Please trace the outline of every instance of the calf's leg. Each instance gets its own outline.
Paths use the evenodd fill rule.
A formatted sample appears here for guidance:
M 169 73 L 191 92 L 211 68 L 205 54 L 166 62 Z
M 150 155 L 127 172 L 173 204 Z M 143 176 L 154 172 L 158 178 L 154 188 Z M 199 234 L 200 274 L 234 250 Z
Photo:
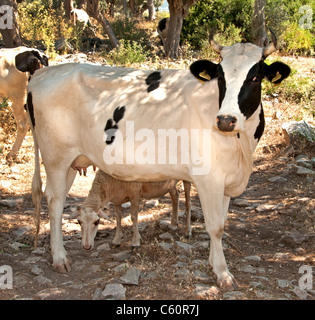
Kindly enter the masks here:
M 122 209 L 121 205 L 115 205 L 116 226 L 116 230 L 114 238 L 112 242 L 112 244 L 117 245 L 121 245 L 122 240 L 123 236 L 121 224 L 122 213 Z
M 186 213 L 186 233 L 187 237 L 191 237 L 192 233 L 191 224 L 191 199 L 190 195 L 191 187 L 191 182 L 189 181 L 183 181 L 185 194 Z
M 169 193 L 170 193 L 171 198 L 172 202 L 172 212 L 171 225 L 172 229 L 176 229 L 178 225 L 178 215 L 179 197 L 178 191 L 175 184 L 174 188 L 171 189 Z

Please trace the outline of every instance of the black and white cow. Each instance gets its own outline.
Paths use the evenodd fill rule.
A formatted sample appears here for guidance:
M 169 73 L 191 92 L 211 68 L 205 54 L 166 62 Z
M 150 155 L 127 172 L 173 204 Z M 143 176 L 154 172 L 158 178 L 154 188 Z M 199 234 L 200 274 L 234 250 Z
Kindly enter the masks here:
M 166 41 L 167 36 L 169 27 L 169 22 L 170 18 L 164 18 L 160 20 L 158 24 L 157 31 L 160 36 L 162 40 L 162 41 Z
M 198 190 L 206 225 L 211 241 L 209 260 L 220 286 L 233 287 L 236 283 L 227 266 L 222 247 L 222 238 L 230 197 L 240 195 L 247 185 L 252 169 L 252 155 L 264 128 L 264 118 L 261 100 L 261 82 L 265 78 L 277 85 L 290 74 L 290 67 L 278 61 L 268 66 L 263 60 L 275 50 L 276 42 L 275 36 L 269 46 L 262 48 L 249 43 L 222 47 L 211 38 L 211 44 L 221 55 L 222 61 L 218 64 L 205 60 L 196 61 L 190 66 L 190 70 L 171 70 L 145 71 L 133 69 L 96 66 L 85 64 L 66 64 L 38 70 L 32 78 L 28 87 L 28 108 L 32 122 L 35 145 L 36 164 L 32 187 L 32 194 L 35 205 L 35 216 L 40 214 L 41 186 L 38 149 L 40 149 L 47 176 L 47 183 L 45 191 L 49 209 L 51 229 L 51 245 L 54 269 L 60 272 L 70 271 L 70 261 L 64 248 L 63 243 L 61 219 L 66 196 L 77 173 L 71 167 L 74 160 L 78 163 L 82 157 L 82 167 L 92 164 L 118 179 L 129 181 L 149 181 L 171 179 L 192 181 Z
M 27 115 L 24 109 L 24 106 L 26 102 L 26 94 L 27 90 L 26 88 L 28 81 L 29 75 L 31 75 L 42 66 L 48 66 L 48 58 L 42 53 L 36 49 L 24 47 L 18 47 L 11 49 L 0 49 L 0 100 L 7 97 L 10 101 L 11 99 L 13 112 L 17 125 L 17 138 L 11 150 L 7 156 L 7 159 L 14 158 L 19 150 L 28 129 Z

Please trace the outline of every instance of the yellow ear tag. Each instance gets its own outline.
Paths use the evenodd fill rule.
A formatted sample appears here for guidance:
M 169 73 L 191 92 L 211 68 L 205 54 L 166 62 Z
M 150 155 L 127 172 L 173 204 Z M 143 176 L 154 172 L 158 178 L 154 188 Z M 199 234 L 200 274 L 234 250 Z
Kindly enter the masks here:
M 200 71 L 199 76 L 207 80 L 211 80 L 211 78 L 209 74 L 208 74 L 206 70 L 205 70 L 201 72 Z
M 271 82 L 275 82 L 281 78 L 282 77 L 280 73 L 278 72 L 277 72 L 275 77 L 271 80 Z

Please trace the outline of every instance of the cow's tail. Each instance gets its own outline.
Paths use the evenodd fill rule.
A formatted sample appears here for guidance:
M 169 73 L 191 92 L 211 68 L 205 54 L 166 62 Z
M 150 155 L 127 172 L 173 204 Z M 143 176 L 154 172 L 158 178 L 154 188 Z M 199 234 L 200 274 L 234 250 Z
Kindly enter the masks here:
M 34 143 L 35 155 L 35 165 L 33 178 L 32 183 L 32 200 L 35 207 L 33 216 L 35 224 L 36 230 L 34 245 L 35 249 L 37 246 L 38 238 L 40 227 L 40 220 L 41 204 L 42 194 L 43 196 L 42 187 L 42 183 L 40 174 L 40 170 L 39 149 L 35 131 L 34 111 L 31 94 L 28 94 L 27 100 L 26 109 L 28 113 L 31 126 Z

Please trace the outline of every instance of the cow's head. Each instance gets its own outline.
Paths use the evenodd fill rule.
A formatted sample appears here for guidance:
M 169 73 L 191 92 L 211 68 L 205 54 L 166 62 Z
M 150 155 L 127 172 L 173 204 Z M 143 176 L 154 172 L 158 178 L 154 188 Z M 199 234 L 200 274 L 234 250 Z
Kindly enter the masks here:
M 110 218 L 101 210 L 96 211 L 92 208 L 88 207 L 85 208 L 77 207 L 76 210 L 71 213 L 70 218 L 77 218 L 78 221 L 81 227 L 81 234 L 82 238 L 81 243 L 83 249 L 89 251 L 94 247 L 94 240 L 97 233 L 99 223 L 101 217 L 108 219 Z
M 16 55 L 15 60 L 15 65 L 18 70 L 22 72 L 28 72 L 32 75 L 36 70 L 41 68 L 43 66 L 48 66 L 48 57 L 37 49 L 33 49 L 31 50 L 27 50 L 23 52 Z
M 272 40 L 270 44 L 264 47 L 259 47 L 250 43 L 241 43 L 227 47 L 223 47 L 214 41 L 213 36 L 213 32 L 210 36 L 210 42 L 215 51 L 221 54 L 222 61 L 218 65 L 207 60 L 200 60 L 195 62 L 190 66 L 190 70 L 196 78 L 203 82 L 217 78 L 219 90 L 219 110 L 216 120 L 216 128 L 223 132 L 233 132 L 244 131 L 244 125 L 245 121 L 252 116 L 259 106 L 261 102 L 261 83 L 264 78 L 277 85 L 290 74 L 290 68 L 286 64 L 279 62 L 275 62 L 270 65 L 264 63 L 265 58 L 276 50 L 276 36 L 271 32 L 272 36 Z

